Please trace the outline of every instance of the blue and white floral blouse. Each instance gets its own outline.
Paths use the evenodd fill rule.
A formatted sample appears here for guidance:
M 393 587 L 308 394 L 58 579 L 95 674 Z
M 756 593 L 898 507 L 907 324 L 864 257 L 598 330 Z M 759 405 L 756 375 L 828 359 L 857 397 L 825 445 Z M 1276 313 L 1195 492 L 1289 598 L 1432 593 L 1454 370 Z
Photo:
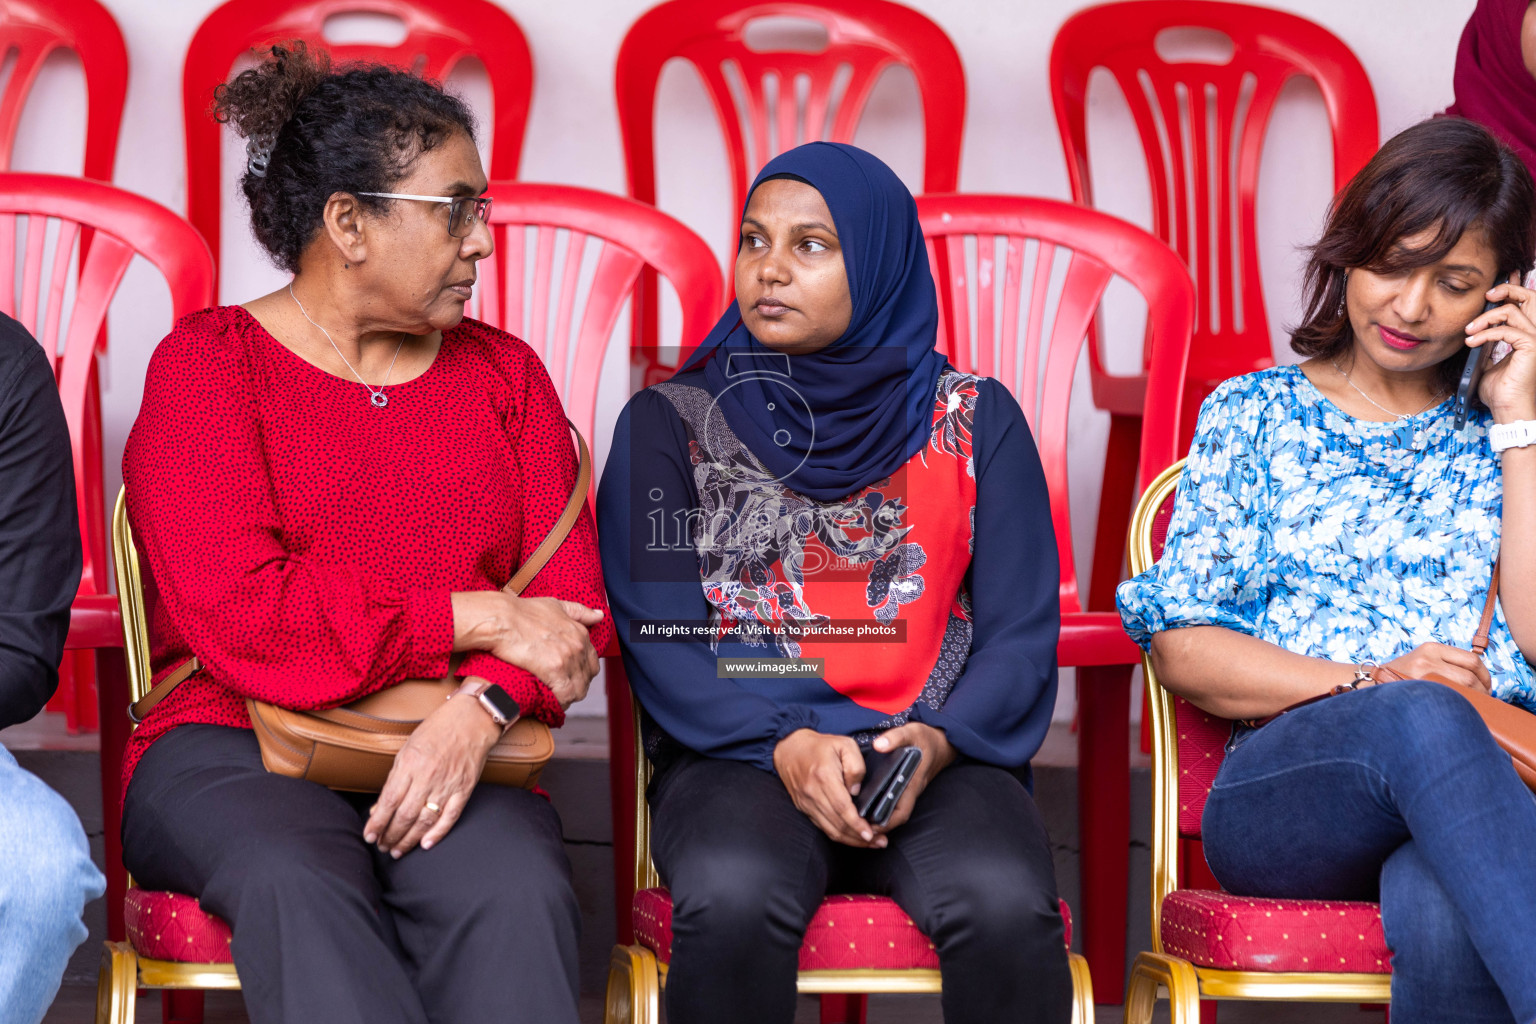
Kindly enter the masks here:
M 1500 463 L 1487 444 L 1488 413 L 1476 413 L 1461 433 L 1453 430 L 1453 401 L 1394 424 L 1350 418 L 1322 395 L 1296 366 L 1254 372 L 1222 383 L 1203 404 L 1190 456 L 1180 484 L 1164 553 L 1158 565 L 1119 586 L 1117 599 L 1126 630 L 1145 649 L 1154 633 L 1173 628 L 1213 624 L 1249 634 L 1299 654 L 1347 663 L 1386 662 L 1428 641 L 1469 648 L 1484 607 L 1500 533 L 1502 492 Z M 1536 712 L 1536 681 L 1498 609 L 1485 659 L 1497 697 Z

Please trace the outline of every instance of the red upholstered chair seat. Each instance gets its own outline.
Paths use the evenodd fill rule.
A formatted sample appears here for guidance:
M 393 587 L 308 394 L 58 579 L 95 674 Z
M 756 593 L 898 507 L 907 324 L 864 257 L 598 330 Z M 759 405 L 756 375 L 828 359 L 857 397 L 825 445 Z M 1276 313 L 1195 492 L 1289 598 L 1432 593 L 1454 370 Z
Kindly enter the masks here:
M 1276 972 L 1391 973 L 1389 952 L 1383 932 L 1379 904 L 1362 902 L 1265 899 L 1238 897 L 1218 890 L 1177 890 L 1166 896 L 1161 909 L 1161 939 L 1165 951 L 1199 966 L 1225 970 Z
M 233 963 L 230 949 L 231 929 L 223 920 L 202 910 L 197 900 L 187 895 L 131 888 L 126 893 L 124 904 L 124 920 L 128 940 L 141 957 L 187 963 Z
M 937 969 L 939 965 L 934 946 L 892 898 L 868 895 L 833 895 L 825 899 L 810 922 L 799 956 L 799 970 Z M 637 942 L 653 950 L 661 963 L 670 963 L 672 942 L 672 897 L 664 887 L 637 891 L 633 903 L 633 925 Z M 1060 905 L 1068 947 L 1071 941 L 1071 917 L 1064 900 Z

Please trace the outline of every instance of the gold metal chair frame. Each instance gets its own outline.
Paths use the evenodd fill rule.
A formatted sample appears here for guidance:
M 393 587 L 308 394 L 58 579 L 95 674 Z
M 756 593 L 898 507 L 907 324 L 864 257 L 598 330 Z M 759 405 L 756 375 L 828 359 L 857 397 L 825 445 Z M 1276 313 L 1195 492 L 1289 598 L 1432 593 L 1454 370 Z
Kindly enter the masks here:
M 1178 795 L 1179 765 L 1174 696 L 1159 685 L 1149 657 L 1142 660 L 1151 713 L 1153 791 L 1151 916 L 1154 951 L 1139 953 L 1133 965 L 1125 1003 L 1125 1024 L 1148 1024 L 1156 1001 L 1165 994 L 1170 1002 L 1170 1024 L 1198 1024 L 1200 999 L 1376 1003 L 1390 1003 L 1390 974 L 1235 971 L 1201 967 L 1164 952 L 1160 929 L 1160 911 L 1163 900 L 1178 887 Z M 1153 479 L 1136 507 L 1130 527 L 1129 561 L 1132 574 L 1139 574 L 1155 563 L 1152 547 L 1153 524 L 1162 505 L 1175 492 L 1186 460 L 1180 460 Z
M 611 956 L 604 1012 L 604 1024 L 660 1024 L 660 997 L 669 966 L 659 962 L 654 951 L 638 943 L 615 946 Z M 796 991 L 805 994 L 913 994 L 942 992 L 939 969 L 856 969 L 852 970 L 805 970 L 797 972 Z M 632 695 L 633 748 L 635 752 L 635 851 L 634 892 L 661 885 L 650 854 L 650 815 L 646 792 L 653 774 L 640 733 L 640 709 Z M 1093 1024 L 1094 1014 L 1091 979 L 1086 959 L 1077 953 L 1068 953 L 1074 993 L 1071 1024 Z
M 240 984 L 233 964 L 172 962 L 139 956 L 129 942 L 105 942 L 99 973 L 96 1018 L 97 1024 L 134 1024 L 138 989 L 155 989 L 238 990 Z M 111 523 L 113 557 L 118 584 L 119 603 L 125 634 L 125 649 L 131 700 L 139 700 L 150 690 L 151 673 L 147 619 L 139 561 L 126 510 L 126 489 L 117 495 Z

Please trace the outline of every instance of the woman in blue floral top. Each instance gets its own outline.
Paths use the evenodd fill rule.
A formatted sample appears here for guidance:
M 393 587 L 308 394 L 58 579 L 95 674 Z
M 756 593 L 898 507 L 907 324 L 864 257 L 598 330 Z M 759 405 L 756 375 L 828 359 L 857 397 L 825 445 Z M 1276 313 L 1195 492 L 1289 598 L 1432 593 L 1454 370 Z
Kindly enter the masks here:
M 1307 361 L 1228 380 L 1204 404 L 1160 564 L 1120 586 L 1118 598 L 1127 631 L 1147 649 L 1164 685 L 1212 714 L 1238 721 L 1201 822 L 1205 853 L 1215 877 L 1233 893 L 1280 898 L 1379 899 L 1392 961 L 1392 1021 L 1536 1021 L 1536 803 L 1469 703 L 1431 675 L 1536 710 L 1536 478 L 1536 293 L 1521 286 L 1536 253 L 1536 188 L 1520 159 L 1473 122 L 1447 118 L 1422 123 L 1391 139 L 1339 195 L 1306 270 L 1307 313 L 1292 342 Z M 1455 388 L 1470 347 L 1499 343 L 1511 353 L 1488 370 L 1465 428 L 1455 430 Z M 1470 648 L 1499 556 L 1503 581 L 1487 654 L 1481 660 Z M 1336 687 L 1337 695 L 1263 720 Z

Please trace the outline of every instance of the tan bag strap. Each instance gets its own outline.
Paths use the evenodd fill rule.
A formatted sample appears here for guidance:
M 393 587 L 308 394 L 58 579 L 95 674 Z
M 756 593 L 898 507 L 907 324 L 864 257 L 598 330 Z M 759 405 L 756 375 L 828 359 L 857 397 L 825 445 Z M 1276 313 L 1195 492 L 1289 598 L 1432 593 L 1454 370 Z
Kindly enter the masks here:
M 578 519 L 587 498 L 592 472 L 591 459 L 587 444 L 577 428 L 567 421 L 578 446 L 579 460 L 577 478 L 563 512 L 541 544 L 518 569 L 516 573 L 503 590 L 514 595 L 520 594 L 542 569 L 562 544 Z
M 128 709 L 128 716 L 135 725 L 140 724 L 152 709 L 166 697 L 182 682 L 200 670 L 202 666 L 200 660 L 194 656 L 181 664 L 157 684 L 139 701 L 131 703 Z
M 576 427 L 567 420 L 577 445 L 579 458 L 577 478 L 562 514 L 540 545 L 518 569 L 512 579 L 501 589 L 517 596 L 529 585 L 560 547 L 573 528 L 586 501 L 592 474 L 591 456 L 587 443 Z M 195 656 L 180 665 L 151 689 L 144 697 L 128 706 L 128 718 L 137 725 L 180 684 L 200 670 L 202 666 L 200 660 Z
M 1481 657 L 1489 647 L 1491 626 L 1495 611 L 1499 588 L 1500 570 L 1500 560 L 1496 559 L 1494 565 L 1488 594 L 1478 630 L 1472 642 L 1472 649 Z

